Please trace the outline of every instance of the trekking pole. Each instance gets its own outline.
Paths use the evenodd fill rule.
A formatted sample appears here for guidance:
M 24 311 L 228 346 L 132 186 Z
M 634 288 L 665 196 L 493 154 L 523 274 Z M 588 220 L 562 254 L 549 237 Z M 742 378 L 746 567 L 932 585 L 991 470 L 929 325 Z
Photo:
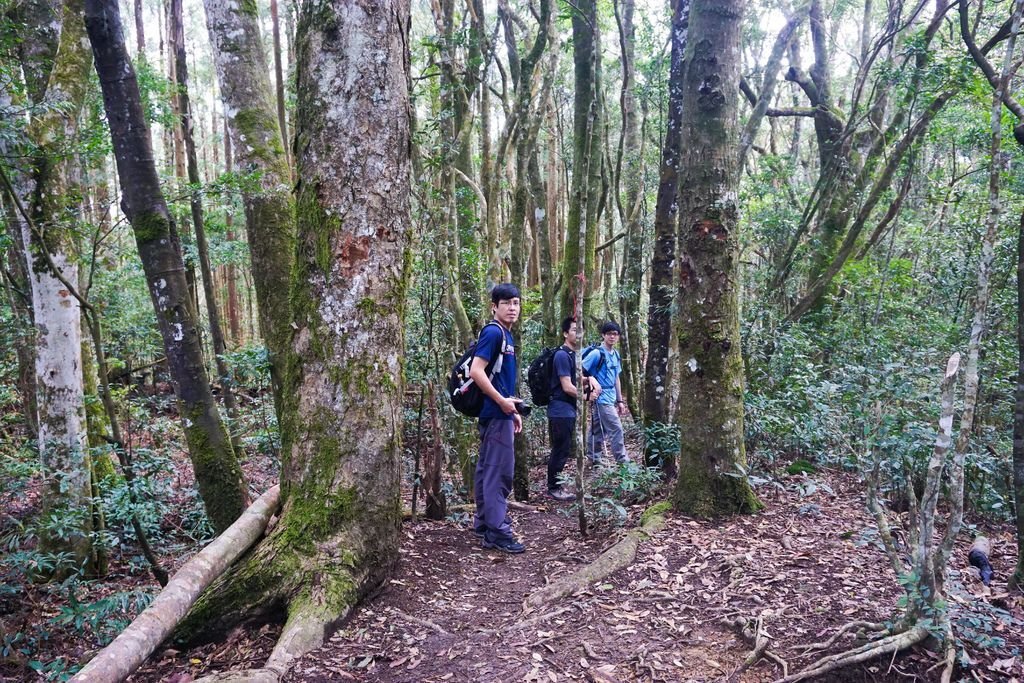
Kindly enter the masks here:
M 574 373 L 578 381 L 578 400 L 579 411 L 574 436 L 574 441 L 576 456 L 576 498 L 578 510 L 578 519 L 580 531 L 584 537 L 587 533 L 587 522 L 585 504 L 585 488 L 584 467 L 587 459 L 584 452 L 585 444 L 584 436 L 586 429 L 587 405 L 588 401 L 584 397 L 579 395 L 584 388 L 584 379 L 582 369 L 582 354 L 576 354 L 576 365 Z M 582 272 L 575 276 L 574 281 L 575 289 L 573 313 L 576 320 L 578 335 L 577 345 L 582 348 L 584 325 L 582 311 L 583 287 L 585 283 L 585 278 Z
M 594 417 L 600 425 L 602 437 L 601 456 L 603 459 L 609 455 L 610 446 L 608 445 L 607 432 L 604 425 L 597 397 L 595 398 L 593 407 Z M 593 425 L 591 425 L 589 436 L 587 440 L 588 454 L 590 450 L 589 446 L 594 437 L 593 430 Z M 599 354 L 603 353 L 603 349 L 597 348 L 595 352 Z M 602 393 L 605 391 L 604 386 L 600 387 Z M 597 381 L 596 375 L 593 380 Z M 589 456 L 586 460 L 590 461 Z
M 614 459 L 614 455 L 610 453 L 610 447 L 608 443 L 608 434 L 604 424 L 603 419 L 598 401 L 595 398 L 594 405 L 594 416 L 599 424 L 600 426 L 602 438 L 601 444 L 601 457 L 605 458 L 611 455 L 612 459 Z M 591 440 L 593 440 L 593 427 L 591 430 Z M 602 393 L 604 392 L 604 388 L 602 386 Z

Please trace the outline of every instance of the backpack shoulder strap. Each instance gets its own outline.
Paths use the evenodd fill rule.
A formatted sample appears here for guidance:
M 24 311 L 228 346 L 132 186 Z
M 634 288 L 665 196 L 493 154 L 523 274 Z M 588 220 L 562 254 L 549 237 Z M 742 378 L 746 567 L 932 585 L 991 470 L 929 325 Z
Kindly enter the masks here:
M 488 373 L 488 378 L 491 379 L 500 372 L 508 345 L 505 330 L 500 324 L 491 319 L 485 326 L 495 325 L 498 328 L 500 336 L 500 343 L 497 356 L 493 360 L 492 370 Z

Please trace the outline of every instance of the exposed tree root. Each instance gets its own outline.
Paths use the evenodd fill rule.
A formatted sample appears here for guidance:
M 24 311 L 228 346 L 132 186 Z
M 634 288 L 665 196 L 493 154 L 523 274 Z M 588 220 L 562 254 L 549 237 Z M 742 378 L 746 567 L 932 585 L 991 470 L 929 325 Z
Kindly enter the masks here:
M 141 665 L 145 660 L 170 634 L 205 588 L 219 576 L 261 536 L 271 516 L 278 507 L 280 492 L 278 485 L 270 489 L 245 511 L 240 518 L 178 571 L 149 607 L 141 614 L 109 645 L 100 652 L 72 679 L 72 683 L 114 683 L 122 680 Z
M 395 614 L 402 619 L 431 629 L 441 635 L 447 636 L 451 635 L 451 633 L 432 621 L 416 617 L 400 610 L 395 610 Z
M 562 607 L 550 612 L 536 615 L 528 619 L 523 620 L 507 625 L 503 625 L 496 629 L 482 631 L 482 633 L 490 635 L 507 632 L 523 630 L 567 612 L 570 608 Z
M 743 638 L 752 644 L 753 649 L 740 666 L 728 676 L 727 681 L 735 681 L 745 671 L 756 664 L 762 658 L 767 659 L 778 665 L 782 670 L 784 677 L 788 675 L 788 663 L 768 648 L 771 638 L 764 627 L 764 619 L 762 614 L 752 623 L 746 617 L 739 617 L 723 620 L 726 625 L 739 630 Z
M 619 541 L 603 553 L 593 562 L 568 575 L 562 577 L 528 596 L 525 601 L 525 608 L 535 608 L 543 606 L 583 588 L 610 575 L 616 571 L 630 565 L 634 560 L 640 542 L 664 524 L 664 518 L 661 513 L 667 508 L 658 505 L 644 513 L 642 525 L 638 528 L 630 531 Z
M 800 671 L 777 680 L 775 683 L 793 683 L 819 677 L 840 669 L 888 655 L 894 655 L 900 651 L 914 646 L 926 640 L 931 635 L 928 630 L 920 626 L 914 627 L 888 635 L 880 639 L 850 650 L 821 658 Z
M 345 620 L 351 612 L 352 605 L 340 604 L 328 594 L 318 591 L 320 595 L 313 597 L 301 595 L 292 600 L 289 610 L 289 617 L 275 646 L 265 665 L 260 668 L 219 673 L 199 679 L 195 683 L 278 683 L 285 675 L 295 660 L 324 644 L 336 625 Z
M 846 624 L 839 629 L 828 641 L 801 646 L 797 649 L 801 649 L 807 652 L 824 650 L 829 648 L 837 642 L 846 634 L 855 629 L 860 631 L 883 632 L 888 630 L 887 626 L 881 623 L 862 621 L 854 621 Z
M 956 661 L 956 648 L 954 636 L 951 623 L 947 620 L 945 626 L 946 633 L 945 636 L 945 655 L 943 663 L 944 666 L 941 678 L 941 683 L 951 683 Z

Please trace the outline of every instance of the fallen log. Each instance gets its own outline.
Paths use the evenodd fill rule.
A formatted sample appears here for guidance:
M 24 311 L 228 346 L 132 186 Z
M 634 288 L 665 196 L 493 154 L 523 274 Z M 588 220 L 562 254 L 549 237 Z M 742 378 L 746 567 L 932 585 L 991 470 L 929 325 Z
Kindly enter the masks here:
M 153 601 L 117 638 L 101 651 L 77 674 L 71 679 L 70 683 L 119 683 L 139 667 L 171 633 L 205 589 L 261 537 L 271 517 L 278 507 L 280 498 L 280 487 L 275 485 L 254 502 L 231 526 L 177 571 L 168 584 Z
M 628 532 L 622 539 L 599 556 L 596 560 L 573 573 L 560 578 L 528 596 L 525 603 L 528 608 L 540 607 L 602 579 L 633 562 L 640 542 L 665 524 L 663 514 L 669 507 L 667 503 L 658 503 L 644 512 L 641 526 Z

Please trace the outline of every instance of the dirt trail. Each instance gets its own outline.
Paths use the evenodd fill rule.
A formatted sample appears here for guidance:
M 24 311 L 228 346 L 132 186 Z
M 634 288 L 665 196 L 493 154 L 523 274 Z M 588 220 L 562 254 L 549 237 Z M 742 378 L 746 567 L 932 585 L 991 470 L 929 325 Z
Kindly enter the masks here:
M 738 616 L 763 617 L 773 650 L 795 670 L 810 661 L 794 647 L 828 638 L 838 626 L 852 620 L 883 621 L 893 613 L 901 591 L 882 553 L 874 546 L 873 525 L 863 511 L 859 485 L 844 473 L 818 474 L 818 485 L 798 478 L 762 497 L 767 506 L 761 514 L 711 523 L 670 515 L 665 526 L 640 547 L 635 564 L 570 597 L 531 612 L 523 612 L 523 599 L 548 581 L 579 568 L 617 540 L 617 533 L 583 540 L 564 504 L 538 500 L 533 510 L 513 512 L 516 531 L 527 546 L 525 554 L 511 556 L 483 548 L 463 523 L 408 521 L 403 528 L 402 559 L 395 577 L 321 648 L 300 660 L 284 680 L 291 682 L 344 681 L 415 682 L 438 681 L 722 681 L 741 664 L 751 647 L 722 620 Z M 982 587 L 966 570 L 966 547 L 955 554 L 954 569 L 964 584 L 952 606 L 962 612 L 961 623 L 982 615 L 980 631 L 1006 642 L 1000 647 L 971 653 L 979 680 L 1011 680 L 1024 674 L 1018 654 L 1024 645 L 1020 606 L 1014 616 L 973 597 Z M 273 641 L 273 628 L 257 634 L 244 633 L 203 653 L 186 653 L 152 664 L 136 680 L 167 680 L 168 676 L 240 667 L 262 656 Z M 930 681 L 926 671 L 935 661 L 926 653 L 912 653 L 890 662 L 874 662 L 829 680 L 905 681 L 908 674 Z M 782 675 L 779 666 L 762 661 L 737 680 L 770 681 Z M 1005 577 L 1016 558 L 996 556 L 997 577 Z M 1012 553 L 1012 536 L 995 531 L 996 546 Z M 634 522 L 641 509 L 630 510 Z

